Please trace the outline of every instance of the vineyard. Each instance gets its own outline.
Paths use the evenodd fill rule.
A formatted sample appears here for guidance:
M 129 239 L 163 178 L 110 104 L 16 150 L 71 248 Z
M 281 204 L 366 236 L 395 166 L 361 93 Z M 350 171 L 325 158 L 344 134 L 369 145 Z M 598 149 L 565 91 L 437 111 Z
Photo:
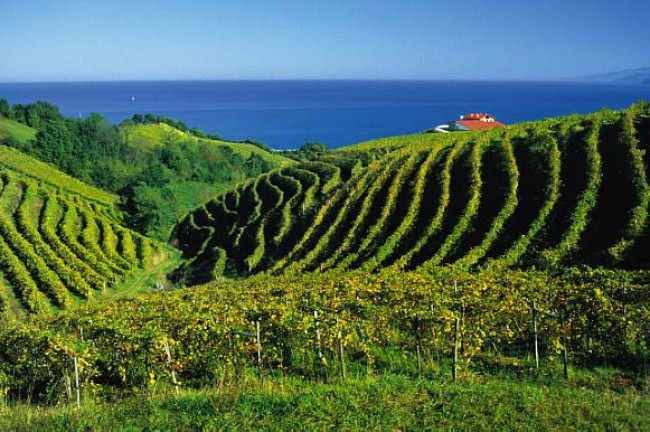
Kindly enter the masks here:
M 176 228 L 176 241 L 187 261 L 174 275 L 176 280 L 189 284 L 206 282 L 220 276 L 239 277 L 262 272 L 279 274 L 333 269 L 375 271 L 386 266 L 401 270 L 432 269 L 443 264 L 465 269 L 492 267 L 546 267 L 586 264 L 618 268 L 643 268 L 650 264 L 647 250 L 650 233 L 647 222 L 650 193 L 649 185 L 650 115 L 647 105 L 639 104 L 620 112 L 604 111 L 597 113 L 516 125 L 491 132 L 441 135 L 428 139 L 410 139 L 398 147 L 393 140 L 380 140 L 318 157 L 313 161 L 269 172 L 214 199 L 187 215 Z
M 169 242 L 184 254 L 179 266 L 167 247 L 122 226 L 117 197 L 79 182 L 16 151 L 0 147 L 0 307 L 5 319 L 0 329 L 0 405 L 26 401 L 81 408 L 94 401 L 149 400 L 157 395 L 218 389 L 235 401 L 251 382 L 262 392 L 285 394 L 285 385 L 312 386 L 320 391 L 333 383 L 368 398 L 364 385 L 390 377 L 406 380 L 396 392 L 397 401 L 412 386 L 450 385 L 452 391 L 503 376 L 532 381 L 537 390 L 556 378 L 571 391 L 585 384 L 582 377 L 602 368 L 614 371 L 603 386 L 625 383 L 628 398 L 642 402 L 619 412 L 646 415 L 650 349 L 650 223 L 650 106 L 640 103 L 624 111 L 607 111 L 516 125 L 494 131 L 387 138 L 339 150 L 315 152 L 241 183 L 181 218 Z M 150 284 L 162 270 L 179 289 L 106 296 L 138 272 Z M 612 396 L 594 383 L 591 397 Z
M 89 185 L 54 168 L 50 164 L 43 163 L 16 150 L 5 146 L 0 146 L 0 166 L 12 171 L 18 172 L 24 176 L 29 177 L 42 183 L 46 183 L 54 188 L 60 189 L 66 191 L 67 193 L 79 195 L 88 201 L 97 203 L 110 208 L 117 203 L 118 197 L 101 189 L 96 188 Z
M 278 277 L 254 276 L 244 281 L 223 280 L 191 289 L 152 294 L 134 299 L 86 305 L 82 308 L 32 320 L 30 327 L 10 325 L 0 330 L 0 351 L 5 361 L 0 365 L 5 390 L 16 396 L 74 401 L 75 388 L 88 396 L 109 397 L 116 392 L 154 392 L 161 386 L 188 387 L 233 385 L 252 372 L 261 380 L 292 376 L 310 380 L 329 380 L 397 373 L 437 380 L 471 378 L 484 364 L 535 374 L 534 354 L 538 356 L 538 373 L 561 375 L 561 358 L 570 359 L 566 374 L 570 378 L 580 364 L 614 364 L 632 373 L 648 374 L 646 359 L 650 352 L 650 300 L 647 288 L 650 278 L 647 272 L 572 270 L 556 274 L 538 271 L 495 270 L 470 273 L 446 268 L 429 273 L 383 270 L 374 276 L 363 271 L 314 273 Z M 533 307 L 545 315 L 530 315 Z
M 26 314 L 44 313 L 65 308 L 90 299 L 97 294 L 109 292 L 137 269 L 150 269 L 166 257 L 168 253 L 163 246 L 125 228 L 120 224 L 114 204 L 116 197 L 71 178 L 12 149 L 0 147 L 2 159 L 0 173 L 0 308 L 10 316 L 22 317 Z

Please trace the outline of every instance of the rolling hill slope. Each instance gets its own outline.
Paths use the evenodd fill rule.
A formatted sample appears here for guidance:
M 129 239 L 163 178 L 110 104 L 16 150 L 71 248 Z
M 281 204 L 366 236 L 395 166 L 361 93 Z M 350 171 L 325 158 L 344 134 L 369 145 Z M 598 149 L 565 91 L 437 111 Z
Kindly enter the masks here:
M 55 188 L 62 189 L 69 193 L 78 195 L 86 199 L 111 208 L 116 205 L 119 199 L 117 195 L 113 194 L 87 184 L 58 170 L 50 165 L 42 162 L 10 147 L 0 146 L 0 166 L 12 171 L 18 172 L 24 176 L 47 184 Z
M 25 143 L 34 138 L 37 132 L 36 130 L 28 126 L 0 116 L 0 142 L 6 139 L 12 139 L 21 144 Z
M 383 155 L 342 177 L 338 173 L 340 161 L 359 157 L 360 149 L 336 151 L 319 161 L 274 171 L 212 200 L 185 217 L 176 228 L 176 239 L 187 261 L 177 277 L 188 282 L 203 282 L 221 275 L 242 276 L 265 271 L 278 273 L 360 268 L 369 271 L 391 266 L 406 270 L 446 265 L 467 268 L 479 265 L 508 266 L 579 264 L 644 267 L 650 265 L 648 250 L 649 159 L 650 111 L 646 104 L 637 104 L 628 110 L 562 118 L 522 124 L 491 132 L 407 137 L 401 145 L 399 137 L 359 147 Z
M 221 140 L 218 135 L 212 135 L 170 118 L 137 114 L 118 125 L 112 124 L 100 114 L 94 113 L 82 118 L 65 117 L 53 104 L 45 102 L 10 105 L 2 99 L 4 109 L 0 117 L 0 143 L 53 166 L 81 181 L 119 196 L 125 224 L 144 235 L 166 241 L 179 218 L 211 197 L 225 192 L 239 183 L 275 168 L 294 164 L 294 160 L 253 141 L 235 142 Z M 22 172 L 29 174 L 28 167 L 23 167 Z
M 0 146 L 0 309 L 14 316 L 66 308 L 110 291 L 139 269 L 149 269 L 170 257 L 163 244 L 153 241 L 127 229 L 121 224 L 114 206 L 117 197 L 72 178 L 48 165 L 7 147 Z
M 252 144 L 217 140 L 205 138 L 199 138 L 188 133 L 175 128 L 165 123 L 152 123 L 127 126 L 122 126 L 122 133 L 130 145 L 142 148 L 154 149 L 161 147 L 170 142 L 184 142 L 188 141 L 195 142 L 204 142 L 220 147 L 230 149 L 234 153 L 239 155 L 246 159 L 254 155 L 258 156 L 267 162 L 279 165 L 289 165 L 294 163 L 294 161 L 279 154 L 275 154 L 260 148 Z

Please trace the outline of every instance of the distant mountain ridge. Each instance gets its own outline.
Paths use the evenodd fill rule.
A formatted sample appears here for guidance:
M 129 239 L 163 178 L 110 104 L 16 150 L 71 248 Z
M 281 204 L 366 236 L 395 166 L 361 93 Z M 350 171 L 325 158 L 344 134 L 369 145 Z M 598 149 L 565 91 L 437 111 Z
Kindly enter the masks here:
M 625 84 L 644 85 L 650 85 L 650 67 L 644 67 L 646 68 L 630 69 L 603 74 L 585 76 L 576 78 L 578 81 L 602 82 L 608 82 Z

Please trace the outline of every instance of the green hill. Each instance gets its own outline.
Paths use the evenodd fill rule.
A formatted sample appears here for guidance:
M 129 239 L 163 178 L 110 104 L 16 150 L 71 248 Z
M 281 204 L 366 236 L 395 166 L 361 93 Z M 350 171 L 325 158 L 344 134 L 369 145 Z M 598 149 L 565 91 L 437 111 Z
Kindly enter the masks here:
M 149 185 L 147 179 L 136 180 L 141 185 L 128 194 L 135 209 L 129 210 L 133 217 L 134 226 L 147 234 L 163 239 L 167 239 L 172 228 L 178 219 L 190 210 L 216 195 L 225 192 L 236 184 L 271 168 L 292 165 L 294 161 L 250 144 L 242 143 L 234 143 L 204 138 L 200 138 L 163 123 L 151 123 L 152 124 L 125 125 L 120 128 L 126 143 L 138 154 L 151 154 L 162 159 L 163 165 L 157 165 L 158 174 L 162 176 L 160 184 Z M 153 205 L 158 206 L 160 211 L 147 220 L 144 213 Z M 144 159 L 148 156 L 140 156 Z
M 0 116 L 0 143 L 8 139 L 12 139 L 21 144 L 26 143 L 35 138 L 37 132 L 35 129 L 23 124 Z
M 5 100 L 0 100 L 5 108 L 0 119 L 0 144 L 15 148 L 41 161 L 55 166 L 62 171 L 79 180 L 119 196 L 119 204 L 124 213 L 124 223 L 142 234 L 166 241 L 179 218 L 211 197 L 225 192 L 237 184 L 274 168 L 291 165 L 294 161 L 255 142 L 228 142 L 172 119 L 149 115 L 137 115 L 118 126 L 112 125 L 101 115 L 93 114 L 80 119 L 63 116 L 56 106 L 43 102 L 10 106 Z M 21 170 L 28 174 L 27 167 Z
M 217 140 L 197 137 L 168 125 L 164 123 L 151 123 L 153 124 L 127 125 L 122 127 L 122 131 L 128 143 L 133 146 L 152 150 L 163 146 L 169 143 L 176 143 L 189 141 L 196 142 L 200 141 L 224 148 L 227 148 L 246 159 L 250 158 L 252 155 L 256 155 L 268 162 L 279 165 L 287 165 L 295 163 L 292 159 L 265 150 L 252 144 Z
M 184 218 L 176 229 L 177 242 L 188 261 L 177 274 L 179 280 L 202 282 L 219 275 L 240 276 L 265 271 L 276 273 L 352 269 L 374 270 L 389 266 L 405 270 L 450 265 L 464 269 L 479 265 L 502 266 L 552 266 L 564 264 L 647 267 L 650 232 L 647 225 L 650 190 L 648 186 L 650 111 L 641 103 L 630 110 L 560 118 L 512 126 L 504 130 L 468 134 L 422 135 L 381 140 L 336 152 L 322 160 L 273 171 L 213 199 Z M 357 158 L 361 149 L 384 155 L 343 179 L 335 154 Z
M 74 179 L 50 166 L 12 149 L 0 146 L 0 310 L 14 316 L 63 309 L 96 297 L 105 297 L 118 292 L 123 282 L 145 270 L 149 271 L 167 260 L 172 260 L 173 254 L 162 244 L 148 239 L 124 227 L 121 223 L 114 205 L 117 197 Z
M 0 146 L 0 165 L 10 170 L 15 171 L 40 182 L 46 183 L 56 188 L 64 190 L 68 193 L 77 194 L 88 200 L 95 201 L 100 204 L 112 207 L 117 204 L 119 197 L 116 195 L 94 187 L 87 184 L 58 170 L 50 165 L 39 161 L 15 149 L 3 146 Z

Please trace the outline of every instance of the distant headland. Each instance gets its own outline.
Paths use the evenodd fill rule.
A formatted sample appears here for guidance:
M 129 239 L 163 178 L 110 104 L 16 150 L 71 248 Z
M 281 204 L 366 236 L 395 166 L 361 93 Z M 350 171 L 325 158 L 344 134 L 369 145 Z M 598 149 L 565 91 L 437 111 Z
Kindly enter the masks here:
M 629 69 L 603 74 L 584 76 L 573 79 L 579 81 L 600 82 L 605 82 L 636 85 L 650 85 L 650 67 L 644 67 L 646 68 Z

